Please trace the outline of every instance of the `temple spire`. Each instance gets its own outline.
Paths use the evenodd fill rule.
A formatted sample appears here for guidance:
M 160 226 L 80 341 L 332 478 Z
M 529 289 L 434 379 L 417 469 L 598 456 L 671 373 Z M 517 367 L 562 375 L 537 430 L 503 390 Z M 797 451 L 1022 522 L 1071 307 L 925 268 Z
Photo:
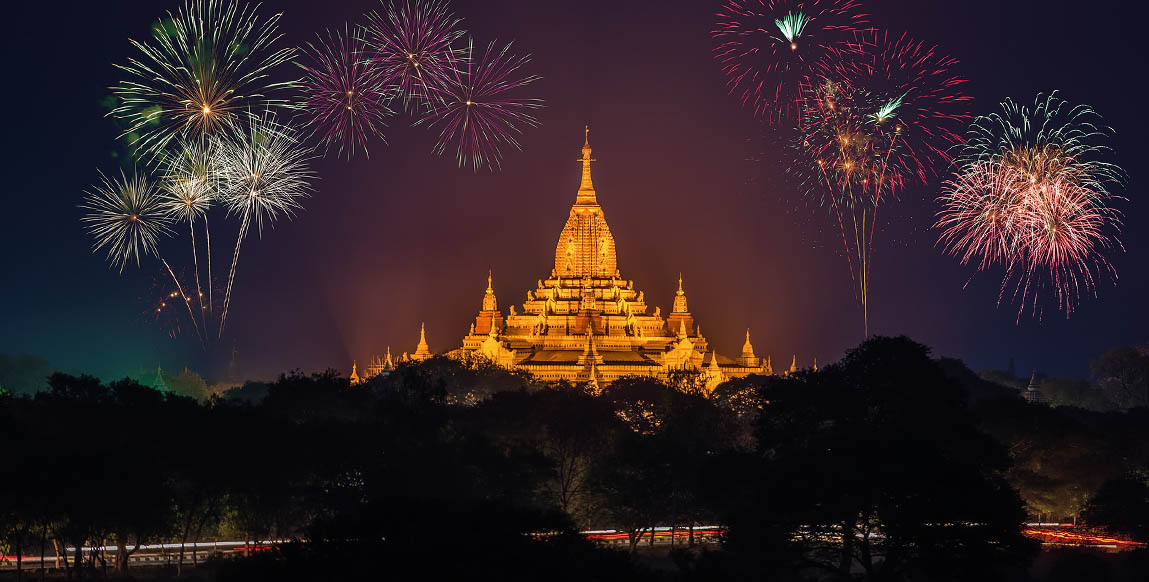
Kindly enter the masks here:
M 593 205 L 597 206 L 597 200 L 591 176 L 591 162 L 597 161 L 591 155 L 592 150 L 589 144 L 589 124 L 585 129 L 585 139 L 581 157 L 582 167 L 581 183 L 578 192 L 576 203 L 578 205 Z
M 687 300 L 683 288 L 683 280 L 680 272 L 678 280 L 678 288 L 675 294 L 672 305 L 672 313 L 688 313 Z
M 493 276 L 492 271 L 489 270 L 488 275 L 488 285 L 486 289 L 482 304 L 482 311 L 495 311 L 498 309 L 496 296 L 493 290 Z
M 421 323 L 419 342 L 413 355 L 413 358 L 418 361 L 422 361 L 431 357 L 431 353 L 425 337 L 425 325 Z
M 750 337 L 750 332 L 748 328 L 746 331 L 744 344 L 742 348 L 741 356 L 744 358 L 748 358 L 752 359 L 756 357 L 755 356 L 751 342 Z

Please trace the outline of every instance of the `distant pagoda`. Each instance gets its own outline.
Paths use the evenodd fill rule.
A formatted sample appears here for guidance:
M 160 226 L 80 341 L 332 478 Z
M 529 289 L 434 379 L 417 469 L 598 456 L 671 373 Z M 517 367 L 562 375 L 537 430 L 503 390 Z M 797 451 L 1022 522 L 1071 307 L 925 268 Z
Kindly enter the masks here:
M 539 280 L 535 290 L 528 290 L 520 311 L 511 306 L 506 316 L 499 308 L 490 273 L 479 311 L 460 347 L 445 354 L 450 357 L 482 357 L 500 366 L 527 371 L 543 381 L 559 381 L 604 386 L 624 376 L 649 376 L 664 378 L 678 370 L 698 372 L 709 390 L 726 379 L 756 374 L 773 375 L 770 359 L 756 357 L 748 329 L 740 355 L 734 359 L 712 351 L 689 309 L 681 275 L 670 312 L 665 317 L 656 306 L 651 313 L 642 291 L 636 290 L 633 281 L 623 279 L 618 268 L 615 242 L 592 184 L 589 127 L 582 149 L 582 176 L 576 199 L 556 245 L 554 267 L 545 280 Z M 431 355 L 422 326 L 419 344 L 413 355 L 404 354 L 400 361 L 423 360 Z M 366 377 L 391 371 L 390 351 L 385 359 L 373 359 Z M 789 371 L 798 370 L 796 357 Z

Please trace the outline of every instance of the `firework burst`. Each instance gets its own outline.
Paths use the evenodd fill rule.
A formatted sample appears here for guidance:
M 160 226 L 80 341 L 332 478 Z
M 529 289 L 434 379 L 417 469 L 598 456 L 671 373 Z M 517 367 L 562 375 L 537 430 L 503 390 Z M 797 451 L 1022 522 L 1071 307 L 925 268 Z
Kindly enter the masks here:
M 798 149 L 807 162 L 790 171 L 799 175 L 804 193 L 834 210 L 862 308 L 867 336 L 870 271 L 879 208 L 884 199 L 895 195 L 910 181 L 916 179 L 923 184 L 936 175 L 936 165 L 952 161 L 946 150 L 961 139 L 954 129 L 969 117 L 964 108 L 968 98 L 960 91 L 964 80 L 949 71 L 957 62 L 936 49 L 904 36 L 894 38 L 873 29 L 853 31 L 851 40 L 830 48 L 809 78 L 801 83 Z
M 169 264 L 161 255 L 158 248 L 159 239 L 171 235 L 170 216 L 164 210 L 161 197 L 153 184 L 138 172 L 129 179 L 121 172 L 120 180 L 110 179 L 101 172 L 101 183 L 88 192 L 81 206 L 88 213 L 82 218 L 95 240 L 93 252 L 105 251 L 108 261 L 121 272 L 127 263 L 133 261 L 139 266 L 141 257 L 156 257 L 163 265 L 176 284 L 180 297 L 185 299 L 189 315 L 195 324 L 196 320 L 187 297 Z M 196 324 L 197 336 L 200 327 Z
M 510 53 L 511 43 L 497 49 L 493 41 L 477 59 L 470 40 L 461 62 L 451 67 L 451 72 L 440 94 L 441 102 L 425 117 L 419 121 L 439 130 L 435 153 L 442 155 L 449 147 L 454 147 L 459 166 L 471 165 L 476 172 L 483 165 L 493 169 L 500 167 L 504 145 L 522 150 L 517 138 L 525 127 L 537 127 L 538 121 L 531 112 L 543 106 L 542 100 L 511 97 L 507 94 L 538 80 L 538 76 L 521 74 L 520 69 L 529 62 L 529 56 L 515 56 Z
M 216 153 L 212 143 L 193 140 L 181 140 L 175 150 L 164 153 L 161 166 L 162 178 L 160 183 L 161 195 L 161 207 L 176 221 L 192 223 L 206 216 L 207 211 L 213 206 L 215 192 L 218 185 L 218 172 L 216 168 Z
M 309 195 L 314 174 L 308 166 L 312 151 L 304 145 L 297 132 L 292 126 L 280 123 L 273 112 L 269 110 L 259 117 L 252 117 L 246 129 L 231 132 L 229 136 L 218 140 L 220 184 L 220 200 L 230 215 L 240 216 L 241 223 L 229 271 L 218 333 L 222 335 L 230 303 L 230 298 L 241 246 L 253 221 L 261 236 L 265 221 L 271 223 L 281 217 L 291 217 L 300 207 L 300 200 Z
M 139 172 L 128 179 L 122 172 L 119 179 L 110 179 L 101 172 L 101 182 L 86 193 L 81 208 L 87 211 L 83 219 L 94 239 L 93 252 L 104 251 L 111 266 L 122 272 L 127 263 L 134 262 L 138 266 L 142 257 L 158 254 L 157 246 L 160 239 L 171 234 L 170 219 L 164 210 L 162 200 L 154 186 Z
M 863 309 L 865 335 L 868 336 L 869 269 L 876 211 L 883 196 L 893 190 L 893 179 L 885 172 L 889 157 L 897 146 L 896 139 L 900 131 L 884 132 L 877 116 L 892 115 L 889 111 L 894 106 L 869 93 L 826 79 L 813 87 L 805 90 L 804 111 L 799 129 L 798 155 L 807 162 L 797 164 L 788 172 L 798 175 L 806 195 L 832 210 L 841 234 L 843 249 L 849 262 L 851 279 L 856 283 L 855 293 Z
M 1052 294 L 1058 309 L 1070 315 L 1085 294 L 1096 294 L 1096 279 L 1105 272 L 1115 281 L 1116 273 L 1105 253 L 1120 249 L 1121 214 L 1109 205 L 1118 198 L 1111 190 L 1124 184 L 1126 174 L 1117 166 L 1104 160 L 1112 153 L 1106 143 L 1111 133 L 1094 111 L 1085 105 L 1071 106 L 1054 94 L 1038 95 L 1032 108 L 1005 101 L 1000 112 L 977 118 L 970 127 L 957 175 L 944 183 L 936 228 L 940 229 L 939 242 L 946 253 L 960 258 L 962 264 L 976 262 L 980 271 L 1001 264 L 1005 270 L 998 302 L 1009 296 L 1019 304 L 1018 317 L 1029 307 L 1037 317 L 1042 313 L 1042 295 Z
M 214 142 L 190 140 L 181 142 L 174 152 L 166 152 L 163 156 L 161 189 L 163 193 L 161 205 L 176 222 L 187 223 L 192 250 L 194 277 L 201 322 L 206 329 L 214 304 L 210 282 L 212 277 L 210 233 L 207 212 L 214 204 L 219 182 L 219 172 L 217 166 L 217 150 Z M 196 239 L 196 223 L 202 221 L 206 243 L 207 273 L 209 288 L 206 298 L 203 292 L 200 278 L 199 251 Z
M 1023 217 L 1016 211 L 1024 206 L 1025 181 L 1018 181 L 1014 172 L 994 161 L 975 161 L 966 165 L 962 171 L 944 182 L 942 201 L 945 210 L 939 215 L 936 227 L 943 229 L 943 238 L 947 251 L 959 257 L 963 265 L 974 261 L 981 270 L 996 264 L 1007 264 L 1017 249 Z
M 962 92 L 965 80 L 952 71 L 958 60 L 940 53 L 938 48 L 906 36 L 894 37 L 883 31 L 868 29 L 854 32 L 854 40 L 834 50 L 834 57 L 823 75 L 840 83 L 846 92 L 869 95 L 872 102 L 867 113 L 868 131 L 885 147 L 882 171 L 889 179 L 891 193 L 902 187 L 907 178 L 916 177 L 923 185 L 937 176 L 937 166 L 952 162 L 949 150 L 963 139 L 958 133 L 971 118 L 967 110 L 971 98 Z
M 866 22 L 866 16 L 859 12 L 859 3 L 854 0 L 726 0 L 716 15 L 716 23 L 711 33 L 717 42 L 714 54 L 727 78 L 727 89 L 758 117 L 772 124 L 794 120 L 800 113 L 801 84 L 825 66 L 826 62 L 854 38 L 854 32 Z
M 121 135 L 146 158 L 153 159 L 174 139 L 192 135 L 207 136 L 233 124 L 249 107 L 288 106 L 288 101 L 273 96 L 280 90 L 291 86 L 290 82 L 277 83 L 269 81 L 269 71 L 292 58 L 294 51 L 290 48 L 273 48 L 282 35 L 278 31 L 279 13 L 264 19 L 257 12 L 257 6 L 225 0 L 186 0 L 183 7 L 155 26 L 150 42 L 130 41 L 142 54 L 128 59 L 127 65 L 116 65 L 130 77 L 111 88 L 120 101 L 110 114 L 125 121 L 127 127 Z
M 301 105 L 311 131 L 318 136 L 326 151 L 336 145 L 340 154 L 346 153 L 349 159 L 358 147 L 367 154 L 367 137 L 373 135 L 385 141 L 382 131 L 386 125 L 386 117 L 392 113 L 386 104 L 392 95 L 379 68 L 372 66 L 367 62 L 362 41 L 351 36 L 346 28 L 342 31 L 328 32 L 326 37 L 319 35 L 316 43 L 309 43 L 301 50 L 306 62 L 298 63 L 304 72 L 304 79 L 299 83 L 305 97 Z
M 371 67 L 381 75 L 384 84 L 397 90 L 405 112 L 414 112 L 420 108 L 430 108 L 434 106 L 439 91 L 450 76 L 454 52 L 451 44 L 464 34 L 458 26 L 461 21 L 452 14 L 445 3 L 438 0 L 394 0 L 380 11 L 367 14 L 368 23 L 359 32 L 368 49 L 367 54 Z

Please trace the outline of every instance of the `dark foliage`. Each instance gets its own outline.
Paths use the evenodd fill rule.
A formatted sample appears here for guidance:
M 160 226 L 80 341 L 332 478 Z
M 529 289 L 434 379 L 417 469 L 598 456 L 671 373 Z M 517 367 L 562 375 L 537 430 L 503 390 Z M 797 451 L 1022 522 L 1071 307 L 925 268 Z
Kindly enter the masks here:
M 74 553 L 66 557 L 69 577 L 127 568 L 127 558 L 139 544 L 224 539 L 249 540 L 251 556 L 215 565 L 220 580 L 295 580 L 415 577 L 419 579 L 640 580 L 657 576 L 633 558 L 655 527 L 724 526 L 723 544 L 700 552 L 688 539 L 671 552 L 666 565 L 685 580 L 750 579 L 991 580 L 1018 576 L 1034 555 L 1019 526 L 1040 503 L 1089 505 L 1088 519 L 1140 536 L 1145 535 L 1144 484 L 1105 478 L 1139 473 L 1147 456 L 1145 410 L 1108 414 L 1032 405 L 954 362 L 931 360 L 927 349 L 904 338 L 874 338 L 819 372 L 734 379 L 709 394 L 681 376 L 669 384 L 649 378 L 623 378 L 598 395 L 578 386 L 544 384 L 487 364 L 435 358 L 353 386 L 335 373 L 285 375 L 271 383 L 252 383 L 205 402 L 154 391 L 129 380 L 104 384 L 92 377 L 55 374 L 36 397 L 0 395 L 0 444 L 9 456 L 0 468 L 0 540 L 9 554 L 52 554 L 54 548 L 115 543 L 129 550 L 116 555 Z M 630 552 L 597 547 L 576 532 L 593 527 L 627 532 Z M 188 545 L 179 555 L 180 564 L 199 563 L 205 558 Z

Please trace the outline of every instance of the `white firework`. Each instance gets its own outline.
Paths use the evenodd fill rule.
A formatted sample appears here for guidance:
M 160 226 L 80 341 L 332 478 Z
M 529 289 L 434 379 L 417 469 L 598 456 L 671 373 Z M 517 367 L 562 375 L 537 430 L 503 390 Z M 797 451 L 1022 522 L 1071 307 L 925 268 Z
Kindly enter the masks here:
M 218 198 L 230 214 L 241 217 L 241 224 L 228 277 L 220 328 L 221 336 L 227 315 L 241 245 L 253 221 L 262 237 L 264 222 L 272 223 L 281 217 L 292 217 L 301 206 L 300 201 L 311 193 L 311 181 L 315 176 L 308 163 L 312 157 L 312 149 L 305 146 L 299 134 L 292 126 L 278 122 L 274 113 L 268 109 L 262 116 L 251 116 L 247 129 L 228 131 L 226 136 L 216 141 L 220 185 Z
M 159 239 L 171 234 L 170 219 L 163 207 L 162 200 L 154 186 L 144 175 L 136 173 L 129 179 L 122 171 L 119 179 L 110 179 L 101 172 L 101 182 L 86 192 L 81 208 L 87 211 L 82 219 L 94 239 L 93 252 L 104 251 L 110 264 L 121 272 L 127 263 L 134 261 L 138 267 L 142 256 L 156 256 Z

